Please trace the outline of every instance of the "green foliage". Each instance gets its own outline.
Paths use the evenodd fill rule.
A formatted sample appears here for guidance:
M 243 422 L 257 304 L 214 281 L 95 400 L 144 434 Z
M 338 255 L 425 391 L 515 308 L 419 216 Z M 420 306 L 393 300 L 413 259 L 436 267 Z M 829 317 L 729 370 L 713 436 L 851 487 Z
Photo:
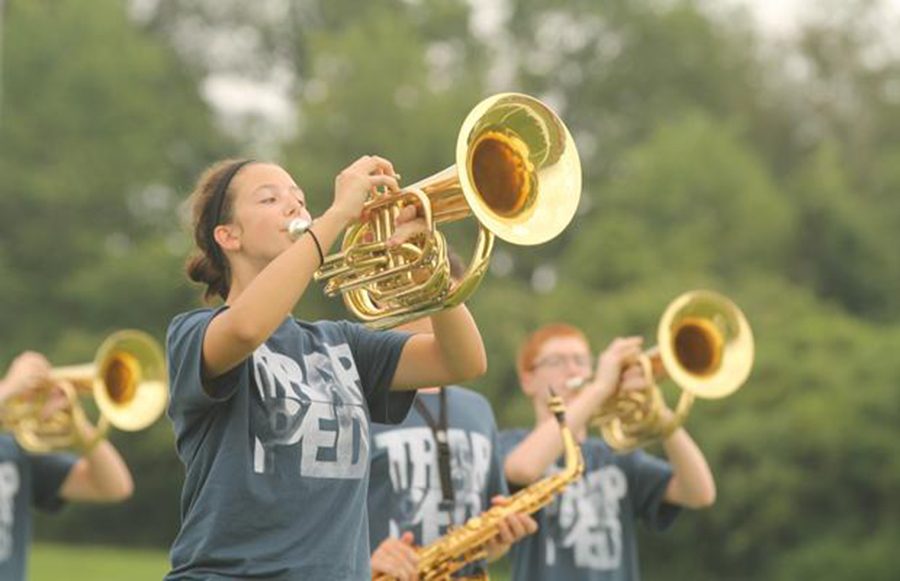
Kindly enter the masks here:
M 184 284 L 180 270 L 187 241 L 181 229 L 177 208 L 199 169 L 223 151 L 207 107 L 198 94 L 198 79 L 183 66 L 169 46 L 132 25 L 121 2 L 110 0 L 85 3 L 66 0 L 57 2 L 10 2 L 6 7 L 3 35 L 4 62 L 3 107 L 0 123 L 0 288 L 2 294 L 0 359 L 4 368 L 14 354 L 27 348 L 43 351 L 56 365 L 91 361 L 102 339 L 112 330 L 127 327 L 143 328 L 161 340 L 169 317 L 195 303 L 196 291 Z M 177 526 L 177 489 L 182 473 L 172 453 L 171 429 L 163 421 L 151 431 L 135 436 L 114 436 L 134 470 L 138 492 L 124 507 L 78 507 L 56 519 L 41 520 L 40 529 L 45 536 L 168 544 Z M 147 523 L 147 528 L 122 525 L 136 522 Z
M 753 153 L 743 146 L 732 132 L 702 115 L 690 115 L 675 123 L 663 125 L 645 144 L 628 153 L 620 173 L 592 198 L 591 212 L 576 226 L 593 233 L 574 240 L 568 249 L 565 263 L 576 277 L 596 288 L 616 288 L 665 270 L 706 272 L 727 278 L 742 272 L 757 270 L 783 271 L 783 250 L 788 242 L 791 229 L 791 209 Z M 595 248 L 605 249 L 599 256 Z
M 793 275 L 825 297 L 837 299 L 849 310 L 864 316 L 896 315 L 896 291 L 900 276 L 900 260 L 896 254 L 880 252 L 882 245 L 896 224 L 887 224 L 879 218 L 881 207 L 867 204 L 858 191 L 854 191 L 833 142 L 826 142 L 798 167 L 790 185 L 798 213 Z
M 196 79 L 188 75 L 169 48 L 130 25 L 120 1 L 104 0 L 85 6 L 78 2 L 11 2 L 7 11 L 4 34 L 5 63 L 4 106 L 0 137 L 0 227 L 0 269 L 10 272 L 1 285 L 11 291 L 16 310 L 4 315 L 4 328 L 17 330 L 0 348 L 5 359 L 28 345 L 54 355 L 54 345 L 71 329 L 106 331 L 114 327 L 141 325 L 159 335 L 174 304 L 185 304 L 188 294 L 182 289 L 173 289 L 174 269 L 182 249 L 171 251 L 169 239 L 178 232 L 177 205 L 197 170 L 219 149 L 209 115 L 197 92 Z

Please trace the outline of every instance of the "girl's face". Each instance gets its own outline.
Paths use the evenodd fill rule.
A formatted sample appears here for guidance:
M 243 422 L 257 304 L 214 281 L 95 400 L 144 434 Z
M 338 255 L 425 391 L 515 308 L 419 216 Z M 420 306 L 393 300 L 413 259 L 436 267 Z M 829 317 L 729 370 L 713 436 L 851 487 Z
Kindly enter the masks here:
M 224 233 L 217 232 L 217 239 L 224 248 L 232 253 L 232 260 L 236 254 L 265 265 L 289 247 L 293 243 L 287 232 L 287 225 L 294 218 L 311 219 L 303 192 L 286 171 L 277 165 L 260 163 L 251 163 L 241 169 L 232 181 L 234 196 L 232 207 L 233 218 L 231 224 L 219 226 L 216 230 L 223 229 Z
M 589 347 L 582 339 L 572 336 L 556 336 L 544 342 L 533 362 L 531 370 L 523 374 L 523 387 L 526 394 L 541 401 L 546 401 L 549 396 L 547 388 L 549 387 L 567 403 L 577 392 L 566 385 L 571 381 L 588 378 L 591 374 L 593 362 Z

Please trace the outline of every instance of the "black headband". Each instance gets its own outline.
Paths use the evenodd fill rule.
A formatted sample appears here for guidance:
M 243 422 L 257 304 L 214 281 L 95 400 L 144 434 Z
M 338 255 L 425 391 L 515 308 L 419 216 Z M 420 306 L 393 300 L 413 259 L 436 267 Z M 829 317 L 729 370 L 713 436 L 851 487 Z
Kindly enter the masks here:
M 232 180 L 238 171 L 246 165 L 252 162 L 252 159 L 245 159 L 234 163 L 225 171 L 222 177 L 216 185 L 210 204 L 212 207 L 212 219 L 207 230 L 207 242 L 210 252 L 214 253 L 218 258 L 224 262 L 224 258 L 219 247 L 214 238 L 214 229 L 220 224 L 222 211 L 223 208 L 227 190 Z

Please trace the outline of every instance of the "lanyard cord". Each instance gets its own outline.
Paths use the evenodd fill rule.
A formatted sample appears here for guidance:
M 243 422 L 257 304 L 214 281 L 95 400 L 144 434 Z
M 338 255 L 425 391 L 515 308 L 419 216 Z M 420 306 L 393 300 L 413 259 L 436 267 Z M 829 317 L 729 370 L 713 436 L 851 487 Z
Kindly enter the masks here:
M 447 429 L 447 413 L 446 392 L 445 388 L 440 387 L 439 418 L 437 423 L 420 397 L 415 399 L 415 405 L 417 410 L 431 429 L 437 445 L 438 466 L 443 502 L 448 503 L 454 502 L 454 493 L 452 485 L 450 463 L 450 452 Z

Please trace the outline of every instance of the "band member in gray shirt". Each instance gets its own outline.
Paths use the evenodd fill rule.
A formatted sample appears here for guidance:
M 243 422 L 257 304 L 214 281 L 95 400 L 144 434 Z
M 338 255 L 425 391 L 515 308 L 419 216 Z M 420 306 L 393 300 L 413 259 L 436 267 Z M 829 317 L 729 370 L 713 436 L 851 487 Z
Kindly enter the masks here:
M 309 218 L 304 194 L 287 171 L 277 165 L 246 160 L 228 160 L 214 165 L 201 177 L 192 196 L 196 253 L 187 266 L 190 279 L 205 284 L 207 297 L 220 296 L 225 306 L 180 314 L 170 324 L 167 345 L 172 396 L 169 413 L 175 427 L 177 451 L 187 471 L 181 502 L 182 526 L 171 550 L 172 568 L 167 579 L 370 579 L 369 544 L 365 500 L 369 471 L 370 421 L 398 422 L 406 415 L 416 387 L 461 381 L 481 375 L 486 367 L 484 348 L 477 327 L 464 305 L 432 315 L 433 333 L 374 332 L 351 322 L 306 322 L 291 315 L 334 240 L 349 223 L 360 218 L 364 203 L 375 187 L 399 188 L 391 162 L 369 155 L 353 163 L 336 178 L 333 205 L 302 235 L 293 241 L 286 229 L 292 218 Z M 414 206 L 401 210 L 392 244 L 399 244 L 425 227 Z
M 97 440 L 93 426 L 78 423 L 76 438 L 84 444 L 81 457 L 68 453 L 33 454 L 23 449 L 12 435 L 0 433 L 0 579 L 7 581 L 24 581 L 31 533 L 31 507 L 47 512 L 56 512 L 67 502 L 120 502 L 130 497 L 133 490 L 132 478 L 127 466 L 115 448 L 105 439 Z M 17 356 L 4 378 L 0 378 L 0 413 L 22 396 L 27 397 L 37 389 L 45 389 L 50 382 L 50 364 L 42 354 L 27 352 Z M 68 399 L 50 396 L 48 406 L 67 405 Z
M 506 452 L 504 468 L 511 490 L 525 487 L 555 468 L 562 449 L 555 423 L 545 409 L 549 385 L 566 400 L 567 423 L 581 443 L 586 474 L 571 486 L 552 504 L 536 514 L 540 531 L 512 548 L 513 577 L 516 581 L 557 579 L 602 581 L 639 579 L 636 524 L 640 520 L 654 530 L 665 530 L 673 521 L 681 507 L 700 508 L 712 505 L 715 497 L 715 482 L 702 452 L 682 427 L 663 441 L 667 462 L 640 451 L 623 454 L 614 453 L 600 437 L 587 436 L 587 423 L 600 405 L 620 389 L 640 389 L 646 386 L 640 367 L 634 363 L 641 350 L 641 338 L 634 337 L 615 339 L 599 357 L 595 373 L 589 343 L 581 331 L 569 325 L 555 324 L 543 327 L 528 337 L 519 350 L 517 369 L 523 393 L 532 400 L 537 422 L 532 430 L 514 430 L 501 434 L 501 444 Z M 578 390 L 566 388 L 570 380 L 592 378 Z

